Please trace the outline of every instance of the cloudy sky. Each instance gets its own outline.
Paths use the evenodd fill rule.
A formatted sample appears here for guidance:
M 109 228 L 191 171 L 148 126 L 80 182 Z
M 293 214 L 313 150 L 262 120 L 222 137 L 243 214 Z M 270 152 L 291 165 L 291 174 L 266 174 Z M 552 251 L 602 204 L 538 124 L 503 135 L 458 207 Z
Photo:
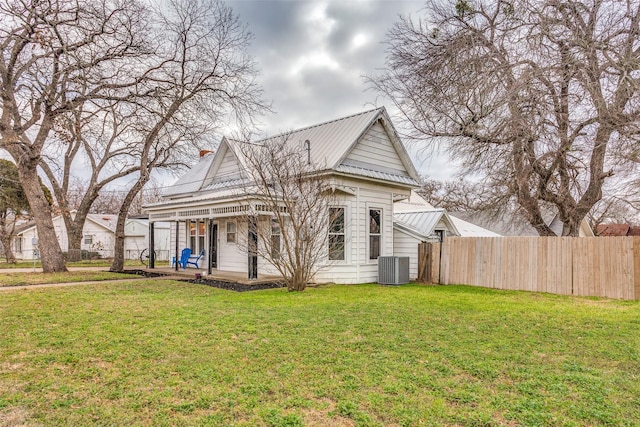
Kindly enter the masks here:
M 255 37 L 251 49 L 261 71 L 261 80 L 265 97 L 272 101 L 275 114 L 262 117 L 262 132 L 271 135 L 356 113 L 383 105 L 394 115 L 389 103 L 373 90 L 368 89 L 362 76 L 375 74 L 385 63 L 385 41 L 387 32 L 398 19 L 400 14 L 418 17 L 425 1 L 409 0 L 227 0 L 241 21 L 245 22 Z M 419 171 L 440 179 L 449 177 L 452 171 L 444 158 L 419 155 L 417 148 L 409 148 Z

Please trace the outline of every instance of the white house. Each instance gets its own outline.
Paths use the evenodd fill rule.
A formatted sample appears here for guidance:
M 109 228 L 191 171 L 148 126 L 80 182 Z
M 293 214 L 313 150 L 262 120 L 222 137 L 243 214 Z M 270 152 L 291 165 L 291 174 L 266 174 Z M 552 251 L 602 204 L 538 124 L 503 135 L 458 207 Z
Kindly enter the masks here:
M 344 213 L 343 246 L 340 260 L 327 262 L 315 278 L 315 282 L 358 283 L 377 281 L 378 256 L 394 255 L 394 202 L 409 198 L 412 188 L 418 187 L 420 178 L 397 134 L 385 109 L 379 108 L 361 113 L 286 133 L 287 143 L 298 144 L 308 141 L 309 163 L 318 166 L 317 172 L 330 181 L 338 197 L 335 207 Z M 223 138 L 216 152 L 204 155 L 196 165 L 165 192 L 163 201 L 146 207 L 152 225 L 157 221 L 168 221 L 172 223 L 171 245 L 176 256 L 183 247 L 190 247 L 195 254 L 205 249 L 205 260 L 200 264 L 202 268 L 251 273 L 246 248 L 239 247 L 237 236 L 249 232 L 241 219 L 249 204 L 256 204 L 255 195 L 243 184 L 248 174 L 238 142 Z M 258 274 L 270 274 L 276 271 L 263 260 L 258 260 Z M 260 212 L 259 206 L 252 206 L 262 216 L 269 217 L 271 212 Z
M 80 249 L 88 255 L 104 258 L 112 257 L 114 252 L 115 234 L 117 215 L 107 214 L 88 214 L 83 229 L 83 236 Z M 125 223 L 125 259 L 137 259 L 141 251 L 147 247 L 149 230 L 148 219 L 132 218 Z M 13 242 L 14 253 L 17 259 L 30 260 L 34 258 L 35 243 L 34 239 L 38 237 L 35 223 L 31 222 L 18 227 Z M 155 225 L 156 233 L 156 252 L 158 260 L 169 260 L 169 224 L 159 223 Z M 58 215 L 52 218 L 57 238 L 63 252 L 68 252 L 69 245 L 66 228 L 62 216 Z

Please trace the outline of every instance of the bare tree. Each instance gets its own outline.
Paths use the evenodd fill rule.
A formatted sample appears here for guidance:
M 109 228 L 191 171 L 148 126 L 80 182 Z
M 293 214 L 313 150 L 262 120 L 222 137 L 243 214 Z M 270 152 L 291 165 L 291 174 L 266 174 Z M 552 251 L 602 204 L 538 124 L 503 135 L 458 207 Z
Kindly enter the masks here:
M 481 184 L 468 181 L 464 179 L 458 180 L 441 181 L 423 177 L 422 186 L 416 191 L 430 203 L 436 207 L 443 208 L 450 212 L 485 210 L 487 202 L 485 199 L 485 193 Z
M 255 81 L 257 73 L 253 59 L 249 56 L 247 50 L 252 36 L 229 7 L 217 0 L 170 0 L 157 14 L 159 23 L 155 30 L 158 38 L 163 41 L 157 52 L 165 59 L 162 66 L 149 81 L 149 93 L 153 95 L 145 100 L 143 107 L 138 113 L 140 142 L 138 151 L 139 167 L 137 178 L 124 198 L 122 208 L 117 221 L 114 260 L 110 270 L 121 271 L 124 264 L 124 230 L 126 215 L 139 192 L 150 179 L 153 169 L 170 163 L 184 143 L 198 144 L 199 139 L 214 127 L 222 125 L 229 116 L 234 117 L 242 127 L 253 116 L 266 108 L 261 98 L 261 92 Z
M 250 233 L 254 233 L 255 239 L 246 243 L 240 239 L 240 247 L 247 248 L 256 255 L 268 261 L 280 273 L 290 291 L 303 291 L 325 262 L 336 258 L 336 254 L 344 254 L 344 238 L 345 216 L 344 211 L 334 207 L 337 199 L 331 181 L 325 176 L 318 174 L 319 167 L 308 162 L 307 153 L 302 144 L 296 144 L 285 136 L 268 140 L 259 144 L 244 144 L 242 150 L 249 172 L 250 186 L 247 190 L 255 200 L 255 204 L 247 213 L 246 221 Z M 341 240 L 328 241 L 331 229 L 342 231 Z
M 57 203 L 57 207 L 65 223 L 68 239 L 68 261 L 80 260 L 81 255 L 81 246 L 84 225 L 88 214 L 104 188 L 115 181 L 138 171 L 139 165 L 136 156 L 138 139 L 133 129 L 135 124 L 132 119 L 131 110 L 123 101 L 115 102 L 111 101 L 98 105 L 88 102 L 80 105 L 75 109 L 59 117 L 54 126 L 48 147 L 44 152 L 40 166 L 51 184 Z M 81 167 L 81 179 L 71 173 L 74 167 Z
M 16 259 L 12 247 L 12 240 L 15 234 L 16 221 L 25 213 L 29 210 L 28 202 L 21 187 L 16 166 L 11 162 L 4 159 L 0 159 L 0 242 L 2 245 L 7 263 L 15 263 Z
M 0 115 L 0 147 L 6 150 L 16 162 L 21 182 L 30 205 L 37 226 L 43 270 L 49 272 L 66 270 L 61 250 L 53 226 L 50 206 L 39 183 L 37 169 L 42 162 L 42 156 L 56 122 L 63 116 L 89 101 L 124 97 L 143 80 L 144 72 L 140 72 L 139 64 L 146 55 L 154 51 L 143 38 L 148 34 L 143 6 L 134 1 L 112 0 L 65 0 L 37 1 L 1 0 L 0 5 L 0 45 L 2 49 L 0 60 L 0 97 L 2 101 Z
M 444 142 L 451 155 L 463 162 L 462 174 L 473 173 L 480 177 L 486 188 L 502 195 L 501 202 L 516 201 L 528 221 L 542 235 L 555 235 L 543 219 L 543 210 L 552 207 L 563 224 L 562 235 L 577 235 L 581 221 L 601 198 L 603 184 L 633 157 L 638 141 L 640 48 L 640 3 L 608 0 L 580 1 L 542 1 L 516 0 L 505 1 L 460 0 L 454 2 L 433 2 L 426 7 L 427 21 L 415 21 L 405 17 L 391 29 L 386 72 L 369 81 L 397 105 L 415 137 L 427 137 L 431 146 Z

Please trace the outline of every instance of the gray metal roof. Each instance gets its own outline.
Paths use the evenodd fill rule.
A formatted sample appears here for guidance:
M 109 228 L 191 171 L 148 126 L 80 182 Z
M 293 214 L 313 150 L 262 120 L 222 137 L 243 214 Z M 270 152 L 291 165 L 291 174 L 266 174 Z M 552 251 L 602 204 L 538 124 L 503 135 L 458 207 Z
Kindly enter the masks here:
M 350 148 L 378 117 L 384 111 L 383 107 L 360 113 L 285 133 L 267 138 L 256 143 L 263 143 L 287 137 L 288 143 L 302 145 L 306 140 L 310 141 L 311 160 L 313 164 L 330 168 L 336 167 L 345 154 Z
M 419 186 L 419 175 L 400 140 L 384 108 L 382 107 L 278 135 L 253 143 L 223 138 L 217 153 L 203 156 L 191 169 L 165 190 L 164 196 L 197 196 L 197 192 L 215 192 L 240 185 L 242 181 L 235 177 L 220 181 L 211 181 L 211 169 L 218 158 L 226 153 L 226 146 L 235 156 L 241 169 L 247 170 L 248 164 L 243 153 L 249 150 L 257 149 L 269 142 L 279 139 L 286 139 L 287 144 L 299 145 L 304 150 L 305 141 L 309 141 L 311 162 L 318 172 L 330 170 L 346 174 L 360 176 L 404 185 Z M 384 164 L 375 170 L 357 165 L 341 163 L 361 138 L 378 120 L 383 124 L 407 172 L 402 174 L 384 170 Z
M 215 153 L 208 153 L 201 157 L 197 163 L 189 169 L 189 171 L 183 175 L 173 184 L 167 187 L 163 193 L 164 196 L 178 195 L 192 193 L 200 190 L 202 184 L 215 157 Z
M 434 231 L 437 224 L 442 220 L 448 225 L 448 231 L 452 234 L 458 235 L 460 234 L 444 209 L 436 209 L 434 210 L 426 210 L 414 212 L 404 212 L 394 213 L 394 222 L 416 231 L 426 237 L 430 236 Z
M 410 185 L 419 186 L 420 184 L 414 179 L 408 176 L 406 176 L 357 167 L 342 164 L 335 168 L 336 171 L 356 175 L 387 181 Z

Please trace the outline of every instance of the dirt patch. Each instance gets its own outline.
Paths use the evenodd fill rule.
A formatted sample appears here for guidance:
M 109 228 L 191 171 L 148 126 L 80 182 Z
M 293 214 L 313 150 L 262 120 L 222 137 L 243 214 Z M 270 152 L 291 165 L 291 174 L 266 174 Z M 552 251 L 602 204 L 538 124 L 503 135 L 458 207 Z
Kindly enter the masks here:
M 207 279 L 201 278 L 203 279 L 197 279 L 183 280 L 189 283 L 200 284 L 204 285 L 232 291 L 241 292 L 270 289 L 275 289 L 284 287 L 284 284 L 280 282 L 265 283 L 257 284 L 244 284 L 217 280 Z
M 19 408 L 8 408 L 4 410 L 0 410 L 0 427 L 29 427 L 38 426 L 40 425 L 29 421 L 29 413 L 25 409 Z
M 242 292 L 260 290 L 281 288 L 285 286 L 283 282 L 255 283 L 257 284 L 244 284 L 235 282 L 204 278 L 196 279 L 190 279 L 172 278 L 172 280 L 209 286 L 231 291 Z M 122 273 L 139 275 L 150 278 L 167 277 L 167 275 L 162 273 L 151 272 L 143 270 L 126 270 Z

